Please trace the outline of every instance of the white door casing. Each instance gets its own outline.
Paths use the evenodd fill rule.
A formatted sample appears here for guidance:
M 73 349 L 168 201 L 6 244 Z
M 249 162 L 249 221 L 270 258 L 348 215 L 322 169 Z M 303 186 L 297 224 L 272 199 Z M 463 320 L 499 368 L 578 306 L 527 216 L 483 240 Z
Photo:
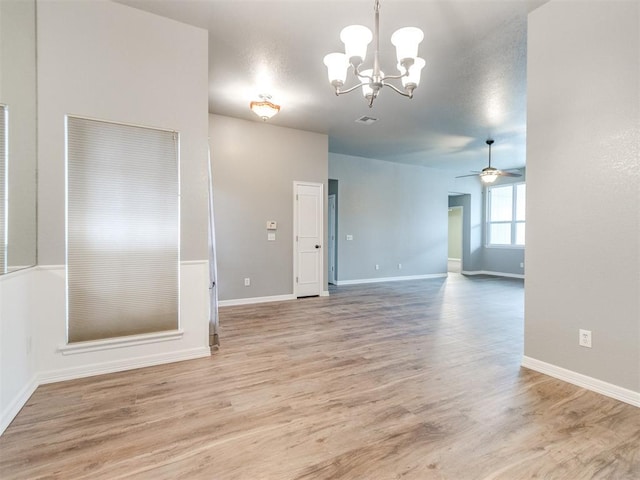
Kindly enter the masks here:
M 323 184 L 317 183 L 295 181 L 294 187 L 294 296 L 300 297 L 321 295 L 323 290 L 324 271 L 323 252 Z

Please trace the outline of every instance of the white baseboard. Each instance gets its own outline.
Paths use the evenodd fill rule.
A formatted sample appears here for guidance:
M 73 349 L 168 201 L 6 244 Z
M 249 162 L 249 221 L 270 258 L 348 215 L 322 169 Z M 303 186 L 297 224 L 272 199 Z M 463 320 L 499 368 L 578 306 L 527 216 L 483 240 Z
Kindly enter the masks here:
M 460 262 L 463 260 L 459 258 L 448 258 L 447 260 L 450 262 Z
M 330 296 L 330 295 L 329 291 L 324 291 L 319 295 L 323 297 L 326 296 L 326 297 Z
M 4 432 L 34 392 L 38 386 L 37 379 L 34 377 L 19 393 L 1 415 L 0 420 L 0 436 Z
M 352 285 L 361 284 L 376 283 L 396 281 L 416 280 L 423 279 L 427 279 L 440 278 L 447 277 L 447 273 L 440 273 L 438 274 L 415 275 L 409 276 L 391 277 L 371 278 L 367 279 L 345 280 L 336 281 L 336 285 L 340 286 L 345 285 Z
M 63 264 L 59 264 L 61 265 L 38 265 L 37 268 L 38 270 L 47 271 L 51 270 L 54 271 L 61 270 L 65 270 L 67 265 Z
M 640 408 L 640 392 L 633 391 L 616 385 L 557 366 L 530 357 L 524 356 L 522 362 L 523 367 L 548 375 L 578 386 L 632 405 Z
M 297 298 L 292 294 L 288 294 L 284 295 L 279 295 L 259 297 L 244 298 L 238 299 L 222 300 L 218 302 L 219 307 L 233 306 L 254 304 L 258 303 L 275 302 L 291 300 L 295 300 Z
M 38 375 L 38 385 L 80 378 L 135 369 L 176 362 L 206 357 L 211 355 L 211 350 L 207 347 L 198 347 L 186 350 L 167 353 L 154 354 L 146 356 L 80 366 L 63 369 L 40 372 Z
M 524 279 L 526 275 L 522 274 L 518 274 L 499 272 L 481 270 L 479 271 L 466 271 L 462 270 L 461 274 L 470 276 L 477 275 L 487 275 L 504 277 Z

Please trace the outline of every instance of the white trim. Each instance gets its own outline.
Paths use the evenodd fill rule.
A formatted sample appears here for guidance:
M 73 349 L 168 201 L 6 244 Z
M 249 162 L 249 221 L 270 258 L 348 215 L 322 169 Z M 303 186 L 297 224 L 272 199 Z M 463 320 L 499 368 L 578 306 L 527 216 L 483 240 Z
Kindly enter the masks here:
M 486 244 L 485 243 L 484 248 L 489 249 L 496 249 L 517 250 L 523 250 L 525 249 L 525 245 L 508 245 L 490 244 Z M 495 223 L 500 223 L 498 222 L 492 222 Z M 503 223 L 507 223 L 509 222 L 505 222 Z
M 524 223 L 526 226 L 526 220 L 517 220 L 517 187 L 520 185 L 526 185 L 526 179 L 516 181 L 509 181 L 492 184 L 484 185 L 485 198 L 484 213 L 484 248 L 509 248 L 524 249 L 525 245 L 513 243 L 516 239 L 516 228 L 513 228 L 519 223 Z M 498 188 L 505 188 L 511 186 L 512 208 L 512 218 L 508 221 L 491 221 L 490 215 L 491 209 L 491 190 Z M 511 232 L 511 244 L 494 244 L 490 242 L 490 226 L 493 224 L 509 224 Z
M 233 306 L 253 304 L 294 300 L 297 298 L 292 294 L 288 294 L 286 295 L 279 295 L 259 297 L 243 298 L 239 299 L 221 300 L 218 303 L 220 307 Z
M 447 273 L 441 273 L 437 274 L 415 275 L 410 276 L 390 277 L 385 277 L 364 279 L 346 280 L 336 281 L 336 285 L 340 286 L 345 285 L 352 285 L 361 284 L 376 283 L 396 281 L 415 280 L 425 279 L 442 278 L 447 277 Z
M 181 133 L 175 130 L 161 127 L 143 125 L 112 120 L 107 120 L 83 115 L 73 114 L 68 114 L 65 116 L 78 119 L 111 124 L 146 129 L 164 132 L 178 134 Z
M 586 389 L 629 404 L 640 408 L 640 393 L 582 374 L 551 364 L 529 357 L 523 355 L 522 366 L 538 372 L 570 383 Z
M 95 351 L 108 350 L 125 347 L 182 339 L 184 333 L 182 329 L 169 331 L 155 332 L 146 334 L 132 335 L 121 337 L 82 342 L 60 345 L 57 349 L 64 355 L 86 353 Z
M 499 272 L 481 270 L 477 271 L 465 271 L 463 270 L 460 274 L 472 276 L 477 275 L 487 275 L 503 277 L 514 278 L 524 279 L 526 275 L 522 274 L 518 274 Z
M 29 381 L 2 413 L 0 421 L 0 436 L 3 433 L 26 403 L 39 385 L 36 376 Z
M 322 297 L 326 297 L 330 296 L 330 295 L 329 291 L 325 291 L 327 290 L 323 291 L 322 292 L 320 295 Z
M 37 268 L 37 266 L 33 265 L 34 266 L 30 266 L 6 272 L 0 275 L 0 280 L 10 278 L 14 278 L 18 276 L 31 271 Z
M 57 265 L 38 265 L 36 269 L 46 271 L 51 270 L 65 270 L 67 265 L 61 264 Z
M 202 260 L 200 260 L 180 261 L 180 265 L 199 265 L 208 264 L 209 262 L 208 260 L 204 259 Z
M 167 353 L 155 354 L 127 359 L 98 363 L 76 367 L 40 372 L 38 375 L 39 385 L 74 379 L 147 367 L 181 361 L 206 357 L 211 355 L 211 350 L 207 347 L 197 347 L 191 349 Z
M 460 262 L 463 260 L 459 258 L 449 258 L 447 259 L 450 263 L 452 261 L 456 262 Z

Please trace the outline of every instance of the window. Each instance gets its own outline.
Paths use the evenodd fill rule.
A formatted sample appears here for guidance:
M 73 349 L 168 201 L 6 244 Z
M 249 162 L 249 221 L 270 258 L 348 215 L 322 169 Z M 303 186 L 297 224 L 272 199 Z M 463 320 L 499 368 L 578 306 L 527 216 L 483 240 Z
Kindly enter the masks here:
M 72 343 L 179 329 L 179 316 L 179 138 L 176 132 L 67 116 L 67 272 L 68 342 Z
M 525 243 L 525 227 L 526 183 L 506 185 L 488 187 L 487 202 L 487 246 L 518 246 L 523 247 Z

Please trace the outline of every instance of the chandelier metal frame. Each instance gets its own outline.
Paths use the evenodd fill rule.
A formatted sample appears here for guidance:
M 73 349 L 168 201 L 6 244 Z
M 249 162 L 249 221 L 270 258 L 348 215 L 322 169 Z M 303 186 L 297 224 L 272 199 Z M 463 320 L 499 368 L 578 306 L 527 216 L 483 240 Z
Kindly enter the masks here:
M 396 31 L 392 37 L 392 41 L 397 49 L 399 75 L 385 75 L 380 69 L 379 48 L 380 37 L 379 33 L 380 1 L 375 0 L 374 6 L 373 59 L 373 68 L 365 71 L 360 70 L 366 51 L 366 47 L 370 41 L 359 39 L 360 43 L 364 43 L 364 52 L 362 56 L 358 55 L 347 56 L 347 54 L 337 53 L 332 53 L 325 56 L 324 62 L 328 69 L 329 80 L 333 87 L 337 96 L 349 93 L 361 87 L 371 108 L 380 91 L 386 86 L 402 96 L 413 98 L 413 93 L 420 80 L 420 73 L 426 62 L 417 55 L 417 47 L 424 37 L 420 29 L 413 27 L 405 27 Z M 343 88 L 349 66 L 353 67 L 353 73 L 361 82 L 344 90 Z M 356 25 L 344 28 L 341 34 L 341 38 L 345 44 L 346 52 L 350 50 L 345 33 L 349 29 L 362 29 L 357 33 L 362 34 L 362 30 L 371 34 L 368 28 Z M 407 37 L 412 37 L 409 41 L 409 49 L 415 50 L 416 56 L 402 56 L 401 52 L 406 52 Z M 388 81 L 395 79 L 402 79 L 404 91 Z M 336 74 L 331 68 L 337 68 L 340 73 Z

